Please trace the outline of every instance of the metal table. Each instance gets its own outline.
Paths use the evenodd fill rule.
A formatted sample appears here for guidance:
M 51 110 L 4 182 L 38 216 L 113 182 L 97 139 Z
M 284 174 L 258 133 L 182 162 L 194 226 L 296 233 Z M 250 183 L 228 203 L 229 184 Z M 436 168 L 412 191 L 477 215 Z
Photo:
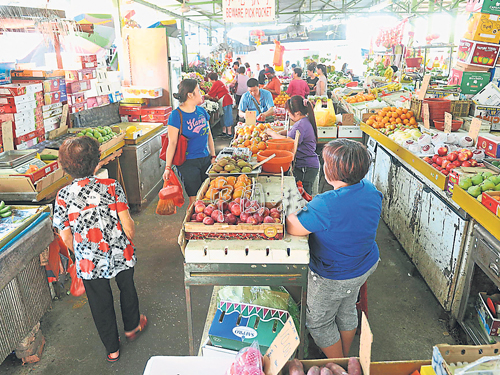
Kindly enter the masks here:
M 191 300 L 191 287 L 204 285 L 223 286 L 272 286 L 301 287 L 300 312 L 300 335 L 299 358 L 302 359 L 304 355 L 306 301 L 307 291 L 307 280 L 308 264 L 240 264 L 194 263 L 184 263 L 184 270 L 186 301 L 188 324 L 188 331 L 190 355 L 195 355 L 193 331 L 193 324 Z

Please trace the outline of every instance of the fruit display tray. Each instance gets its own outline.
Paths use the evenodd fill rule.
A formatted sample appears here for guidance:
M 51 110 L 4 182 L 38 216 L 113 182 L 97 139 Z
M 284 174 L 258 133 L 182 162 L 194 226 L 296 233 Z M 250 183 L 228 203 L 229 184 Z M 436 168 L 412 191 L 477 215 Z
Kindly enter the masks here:
M 254 169 L 250 172 L 244 173 L 245 172 L 231 173 L 227 172 L 223 173 L 224 172 L 218 173 L 209 173 L 212 167 L 212 165 L 210 165 L 206 172 L 207 175 L 211 178 L 215 178 L 221 176 L 225 177 L 232 176 L 237 176 L 242 174 L 246 174 L 248 176 L 253 177 L 257 177 L 262 171 L 262 166 L 257 167 L 259 168 Z M 252 163 L 250 164 L 254 165 L 256 164 Z
M 231 157 L 235 155 L 239 158 L 243 159 L 248 162 L 251 159 L 252 155 L 251 151 L 247 148 L 242 148 L 226 147 L 220 151 L 216 158 L 216 162 L 217 161 L 224 157 Z

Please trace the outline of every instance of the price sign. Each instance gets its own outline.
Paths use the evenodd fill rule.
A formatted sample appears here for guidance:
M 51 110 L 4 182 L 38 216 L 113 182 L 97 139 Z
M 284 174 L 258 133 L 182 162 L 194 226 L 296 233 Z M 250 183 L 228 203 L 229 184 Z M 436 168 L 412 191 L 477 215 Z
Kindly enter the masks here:
M 298 333 L 297 332 L 292 318 L 290 316 L 280 332 L 273 341 L 263 358 L 264 366 L 264 373 L 267 375 L 277 375 L 293 354 L 300 342 Z
M 256 123 L 256 111 L 247 110 L 245 113 L 245 123 L 249 125 L 255 125 Z
M 422 116 L 424 124 L 424 126 L 426 129 L 430 129 L 429 112 L 429 108 L 428 103 L 423 103 L 422 106 Z
M 445 112 L 445 117 L 444 132 L 447 133 L 451 133 L 452 125 L 452 117 L 451 113 Z
M 422 82 L 422 85 L 419 92 L 418 98 L 419 100 L 423 100 L 425 97 L 425 95 L 429 85 L 431 76 L 429 75 L 425 75 Z
M 472 119 L 468 135 L 475 141 L 477 140 L 478 135 L 480 131 L 480 128 L 482 123 L 481 119 L 475 117 L 475 118 Z

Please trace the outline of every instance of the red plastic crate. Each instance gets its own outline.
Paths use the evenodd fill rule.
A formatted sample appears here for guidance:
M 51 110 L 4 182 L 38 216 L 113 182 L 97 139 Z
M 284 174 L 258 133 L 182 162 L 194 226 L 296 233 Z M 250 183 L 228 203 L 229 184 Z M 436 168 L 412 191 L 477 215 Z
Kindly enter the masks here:
M 39 180 L 43 178 L 54 171 L 59 168 L 58 161 L 54 161 L 49 164 L 48 163 L 45 167 L 41 168 L 34 172 L 30 174 L 17 174 L 12 176 L 24 176 L 30 178 L 30 180 L 34 183 Z

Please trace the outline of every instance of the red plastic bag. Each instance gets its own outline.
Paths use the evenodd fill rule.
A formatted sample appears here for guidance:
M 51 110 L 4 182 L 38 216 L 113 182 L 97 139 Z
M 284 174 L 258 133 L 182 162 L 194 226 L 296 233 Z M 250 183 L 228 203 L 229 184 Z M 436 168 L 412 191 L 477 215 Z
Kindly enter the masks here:
M 82 279 L 80 279 L 77 275 L 76 266 L 73 262 L 68 268 L 68 271 L 70 275 L 72 280 L 71 284 L 70 291 L 72 295 L 77 297 L 85 293 L 85 287 L 84 287 Z
M 184 202 L 184 198 L 183 191 L 182 187 L 175 173 L 171 170 L 168 180 L 164 182 L 163 188 L 159 191 L 159 201 L 156 209 L 156 213 L 160 215 L 171 215 L 176 213 L 176 206 L 179 207 L 183 206 Z
M 285 47 L 281 45 L 281 44 L 279 41 L 275 40 L 275 50 L 273 58 L 273 65 L 276 66 L 282 66 L 283 64 L 283 57 L 285 49 Z
M 298 190 L 302 197 L 304 199 L 308 202 L 312 200 L 312 196 L 307 193 L 303 187 L 303 185 L 302 181 L 298 181 L 297 184 Z

